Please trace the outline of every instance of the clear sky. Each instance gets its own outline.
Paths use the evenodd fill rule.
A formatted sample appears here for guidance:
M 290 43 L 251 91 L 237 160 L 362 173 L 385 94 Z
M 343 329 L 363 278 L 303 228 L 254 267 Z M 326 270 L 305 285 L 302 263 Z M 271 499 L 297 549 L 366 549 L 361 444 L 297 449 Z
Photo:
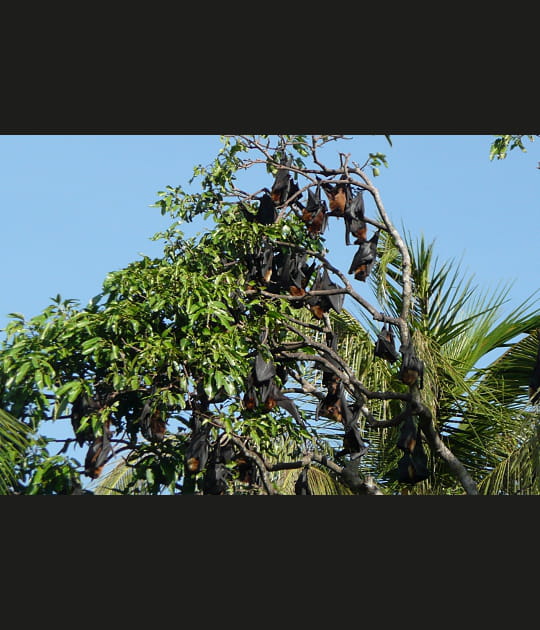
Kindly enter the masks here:
M 157 208 L 150 208 L 166 185 L 187 187 L 195 165 L 210 163 L 221 146 L 218 135 L 0 135 L 0 201 L 1 233 L 0 264 L 0 329 L 6 325 L 10 311 L 29 317 L 39 314 L 55 295 L 80 300 L 82 305 L 99 292 L 106 274 L 140 258 L 141 254 L 158 257 L 161 245 L 149 238 L 168 224 Z M 500 283 L 512 282 L 510 310 L 539 288 L 538 272 L 540 259 L 537 219 L 540 215 L 540 138 L 532 143 L 525 139 L 526 153 L 514 148 L 505 160 L 488 160 L 492 135 L 393 135 L 391 147 L 383 136 L 363 135 L 331 147 L 350 153 L 352 159 L 362 164 L 370 153 L 385 152 L 389 164 L 374 181 L 379 189 L 387 211 L 397 228 L 436 241 L 436 253 L 441 261 L 456 259 L 480 286 L 496 288 Z M 332 261 L 346 272 L 356 248 L 345 246 L 342 222 L 330 218 L 327 241 Z M 270 183 L 253 181 L 253 191 Z M 375 206 L 366 198 L 367 215 Z M 333 157 L 324 160 L 331 166 Z

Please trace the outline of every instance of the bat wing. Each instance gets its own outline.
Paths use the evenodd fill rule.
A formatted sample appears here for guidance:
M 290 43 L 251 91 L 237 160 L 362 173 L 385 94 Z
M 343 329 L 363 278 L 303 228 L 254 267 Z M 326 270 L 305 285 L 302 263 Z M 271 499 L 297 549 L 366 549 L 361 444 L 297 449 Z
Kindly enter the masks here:
M 395 346 L 394 336 L 390 328 L 385 324 L 377 337 L 374 350 L 374 355 L 382 358 L 392 363 L 398 360 L 399 355 Z
M 277 213 L 276 208 L 271 196 L 267 193 L 264 193 L 262 197 L 259 200 L 259 206 L 256 218 L 258 222 L 264 225 L 269 225 L 275 223 L 277 217 Z
M 255 372 L 255 376 L 258 383 L 262 383 L 271 379 L 276 375 L 276 371 L 274 363 L 271 361 L 266 362 L 260 353 L 258 353 L 255 360 L 255 364 L 254 368 Z
M 409 413 L 402 422 L 397 443 L 398 448 L 404 451 L 412 452 L 416 446 L 417 440 L 417 427 L 412 414 Z

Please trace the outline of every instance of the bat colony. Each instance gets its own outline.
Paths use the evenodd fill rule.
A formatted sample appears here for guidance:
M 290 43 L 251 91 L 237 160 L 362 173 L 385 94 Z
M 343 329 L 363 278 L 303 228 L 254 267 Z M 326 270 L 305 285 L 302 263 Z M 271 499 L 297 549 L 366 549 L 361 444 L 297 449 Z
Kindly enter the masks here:
M 291 160 L 282 159 L 271 188 L 264 188 L 262 196 L 254 198 L 257 204 L 238 202 L 238 209 L 248 221 L 270 226 L 277 221 L 280 208 L 290 207 L 303 223 L 310 238 L 316 239 L 327 230 L 329 216 L 344 220 L 345 246 L 357 246 L 347 272 L 357 281 L 366 282 L 377 259 L 379 228 L 369 238 L 362 189 L 354 191 L 344 174 L 337 182 L 325 181 L 317 176 L 313 189 L 308 187 L 306 204 L 302 203 L 298 185 L 290 175 Z M 315 320 L 322 321 L 331 310 L 341 313 L 346 291 L 331 279 L 327 268 L 316 260 L 308 264 L 309 256 L 292 247 L 274 246 L 264 238 L 257 248 L 246 256 L 246 289 L 261 285 L 272 294 L 289 294 L 291 307 L 297 309 L 307 307 Z M 186 476 L 203 473 L 201 490 L 206 494 L 225 494 L 229 480 L 233 477 L 247 484 L 259 482 L 260 472 L 252 459 L 223 433 L 212 445 L 210 438 L 211 423 L 205 421 L 210 401 L 203 393 L 192 406 L 191 433 L 184 450 Z M 117 394 L 113 397 L 102 394 L 93 398 L 83 394 L 72 404 L 71 421 L 79 445 L 89 444 L 85 462 L 85 474 L 96 480 L 104 466 L 114 453 L 108 423 L 96 435 L 87 419 L 114 401 L 126 407 L 126 414 L 149 442 L 163 442 L 165 435 L 167 411 L 150 403 L 131 394 Z M 324 357 L 335 370 L 327 366 L 322 367 L 322 386 L 327 392 L 318 404 L 316 415 L 328 418 L 343 425 L 343 448 L 336 455 L 349 455 L 351 459 L 361 458 L 369 449 L 362 438 L 358 420 L 361 410 L 348 402 L 344 385 L 336 374 L 341 369 L 336 357 L 338 338 L 334 331 L 326 333 L 326 345 L 330 352 Z M 264 355 L 258 350 L 251 371 L 246 378 L 242 404 L 246 413 L 265 413 L 278 406 L 303 425 L 303 420 L 294 402 L 282 392 L 289 373 L 282 363 L 274 363 L 267 345 Z M 428 477 L 427 459 L 422 443 L 421 432 L 409 413 L 402 423 L 397 446 L 404 453 L 398 464 L 398 478 L 401 482 L 414 484 Z M 375 341 L 374 355 L 392 364 L 402 355 L 399 377 L 404 384 L 423 387 L 423 363 L 417 356 L 411 343 L 397 351 L 391 325 L 385 322 Z M 295 494 L 310 494 L 307 468 L 302 468 L 295 485 Z M 540 350 L 531 387 L 540 388 Z

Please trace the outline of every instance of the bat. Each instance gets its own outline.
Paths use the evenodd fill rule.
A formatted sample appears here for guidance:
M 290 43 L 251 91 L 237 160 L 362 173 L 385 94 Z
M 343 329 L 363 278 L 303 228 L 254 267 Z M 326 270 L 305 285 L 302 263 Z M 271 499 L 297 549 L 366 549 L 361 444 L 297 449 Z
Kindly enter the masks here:
M 379 230 L 377 230 L 369 240 L 361 242 L 351 264 L 348 273 L 353 274 L 356 280 L 363 281 L 368 277 L 375 262 L 377 254 L 377 246 L 379 234 Z
M 291 399 L 284 395 L 273 379 L 268 385 L 264 386 L 261 391 L 261 397 L 263 401 L 265 409 L 270 410 L 274 409 L 277 406 L 288 412 L 298 423 L 303 424 L 302 419 L 295 404 Z
M 304 467 L 300 473 L 295 483 L 294 489 L 295 491 L 295 495 L 313 495 L 309 485 L 308 478 L 308 468 Z
M 319 404 L 317 410 L 317 417 L 323 416 L 338 422 L 343 423 L 345 410 L 347 404 L 346 399 L 343 393 L 343 387 L 340 382 L 337 386 L 337 392 L 335 393 L 329 391 L 323 400 Z
M 399 356 L 395 346 L 394 338 L 394 334 L 389 325 L 388 326 L 385 322 L 376 339 L 374 350 L 374 356 L 379 357 L 384 359 L 392 364 L 398 360 Z
M 365 210 L 362 192 L 359 192 L 352 200 L 344 212 L 345 228 L 345 242 L 347 246 L 351 245 L 350 240 L 351 234 L 355 239 L 354 244 L 360 244 L 367 239 L 367 225 L 364 219 Z
M 246 381 L 246 389 L 243 400 L 244 407 L 249 410 L 253 410 L 262 404 L 266 410 L 271 411 L 277 406 L 285 410 L 292 415 L 296 421 L 303 425 L 303 421 L 294 402 L 284 394 L 275 382 L 274 378 L 277 374 L 276 367 L 272 361 L 266 361 L 259 352 L 256 357 L 254 366 Z
M 302 215 L 302 219 L 306 225 L 310 237 L 314 238 L 325 232 L 327 225 L 328 208 L 325 201 L 320 198 L 320 188 L 318 185 L 315 193 L 310 189 L 308 189 L 308 198 L 307 205 L 304 207 L 300 204 Z
M 299 252 L 292 253 L 287 251 L 280 260 L 279 266 L 276 272 L 276 283 L 278 291 L 284 290 L 293 296 L 303 297 L 306 293 L 306 288 L 316 266 L 316 260 L 310 265 L 307 264 L 307 254 L 303 254 Z M 303 300 L 291 301 L 292 308 L 299 308 L 303 306 Z
M 412 414 L 408 412 L 401 424 L 400 431 L 397 443 L 397 447 L 402 450 L 411 453 L 414 451 L 417 441 L 418 430 Z
M 233 475 L 232 471 L 225 465 L 233 460 L 234 450 L 230 441 L 224 433 L 216 442 L 208 462 L 202 485 L 203 494 L 220 495 L 225 494 L 228 487 L 228 483 Z
M 210 424 L 202 424 L 201 420 L 194 416 L 194 426 L 193 431 L 185 452 L 185 466 L 187 471 L 192 474 L 196 474 L 205 468 L 207 464 L 209 456 L 209 442 Z
M 329 312 L 333 308 L 337 313 L 341 312 L 345 296 L 342 292 L 331 295 L 326 295 L 312 296 L 307 299 L 306 303 L 314 316 L 319 320 L 323 319 L 325 313 Z M 328 272 L 326 268 L 320 267 L 312 287 L 313 291 L 335 289 L 340 288 L 337 284 L 331 281 Z
M 239 206 L 246 218 L 251 222 L 256 222 L 265 225 L 273 224 L 277 219 L 277 210 L 270 194 L 265 190 L 265 191 L 261 198 L 255 198 L 259 203 L 256 213 L 251 212 L 248 208 L 245 203 L 240 203 Z
M 322 367 L 322 385 L 327 389 L 328 393 L 334 394 L 338 394 L 338 388 L 341 380 L 332 369 L 325 366 Z M 326 333 L 326 343 L 329 348 L 334 351 L 337 351 L 338 334 L 332 331 Z M 334 361 L 328 356 L 328 360 L 334 365 Z
M 289 172 L 286 168 L 280 168 L 276 175 L 270 192 L 270 196 L 275 205 L 282 205 L 288 199 L 291 185 L 291 178 Z M 281 160 L 281 166 L 290 166 L 292 163 L 292 156 L 287 160 L 284 156 Z
M 274 253 L 271 243 L 265 242 L 255 250 L 256 251 L 246 256 L 246 262 L 248 267 L 248 271 L 246 279 L 248 283 L 252 281 L 257 282 L 261 282 L 266 284 L 270 283 L 273 272 L 273 265 Z
M 81 423 L 83 418 L 101 409 L 102 407 L 100 403 L 86 394 L 80 394 L 73 403 L 70 416 L 72 426 L 78 445 L 83 446 L 85 442 L 91 443 L 94 439 L 94 434 L 92 429 L 90 426 L 86 427 L 84 431 L 79 431 Z
M 320 183 L 328 198 L 330 211 L 328 216 L 333 216 L 342 217 L 351 200 L 351 188 L 349 184 L 340 182 L 334 185 L 320 181 Z M 342 175 L 341 179 L 346 180 L 346 176 Z
M 398 463 L 398 481 L 411 484 L 415 484 L 428 478 L 429 474 L 427 455 L 424 450 L 421 437 L 421 432 L 418 431 L 416 443 L 412 452 L 406 451 Z
M 87 452 L 84 465 L 84 474 L 96 480 L 101 474 L 105 464 L 109 458 L 113 451 L 110 441 L 112 434 L 108 429 L 107 424 L 103 430 L 102 434 L 94 439 Z
M 540 338 L 534 367 L 530 376 L 528 385 L 529 387 L 529 400 L 532 405 L 536 405 L 540 400 Z
M 237 455 L 235 458 L 235 463 L 237 467 L 238 477 L 238 481 L 251 485 L 252 484 L 257 484 L 259 476 L 257 466 L 253 460 L 242 455 Z
M 148 400 L 143 407 L 139 420 L 142 435 L 149 440 L 163 441 L 166 430 L 166 424 L 163 420 L 161 411 L 158 409 L 153 410 Z
M 399 377 L 402 382 L 408 386 L 417 385 L 419 389 L 423 389 L 423 384 L 424 366 L 423 361 L 418 358 L 411 343 L 406 346 L 401 346 L 400 351 L 402 354 L 402 361 L 399 374 Z
M 346 403 L 344 398 L 343 412 L 343 419 L 344 429 L 343 442 L 343 448 L 337 455 L 349 454 L 353 460 L 363 456 L 367 452 L 368 448 L 362 438 L 358 422 L 358 411 Z

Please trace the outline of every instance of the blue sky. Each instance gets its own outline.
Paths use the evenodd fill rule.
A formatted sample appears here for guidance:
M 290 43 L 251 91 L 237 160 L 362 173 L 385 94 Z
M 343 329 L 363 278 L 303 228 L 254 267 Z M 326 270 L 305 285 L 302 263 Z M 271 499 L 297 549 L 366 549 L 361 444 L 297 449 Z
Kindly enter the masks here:
M 0 329 L 6 325 L 9 312 L 19 312 L 28 317 L 39 313 L 56 294 L 81 300 L 83 304 L 98 292 L 107 273 L 139 258 L 141 254 L 160 255 L 160 244 L 149 240 L 151 235 L 168 225 L 157 209 L 149 207 L 166 185 L 187 185 L 195 163 L 209 163 L 221 146 L 218 135 L 0 135 L 0 214 L 2 221 L 2 246 L 0 250 Z M 393 135 L 391 148 L 382 136 L 364 135 L 338 145 L 361 164 L 369 152 L 386 152 L 389 164 L 375 180 L 394 225 L 436 242 L 436 252 L 441 260 L 456 258 L 481 286 L 496 287 L 499 282 L 513 282 L 512 303 L 521 301 L 537 289 L 538 250 L 536 221 L 540 208 L 540 171 L 536 167 L 540 158 L 540 141 L 526 142 L 527 154 L 516 149 L 504 160 L 489 161 L 490 135 Z M 348 265 L 354 248 L 344 248 L 342 225 L 331 219 L 326 240 L 337 264 Z
M 218 135 L 4 135 L 0 137 L 0 211 L 2 231 L 0 254 L 0 329 L 6 325 L 10 311 L 29 317 L 39 314 L 55 295 L 80 300 L 82 305 L 99 292 L 106 274 L 146 255 L 159 256 L 160 245 L 149 238 L 168 224 L 157 208 L 150 208 L 166 185 L 186 187 L 196 164 L 209 164 L 221 146 Z M 536 168 L 540 159 L 540 139 L 525 142 L 526 154 L 515 148 L 505 160 L 489 160 L 490 135 L 393 135 L 391 147 L 383 136 L 364 135 L 330 146 L 325 161 L 331 165 L 336 148 L 351 154 L 352 159 L 362 164 L 370 153 L 385 152 L 389 164 L 374 181 L 380 191 L 384 205 L 396 227 L 435 241 L 436 253 L 442 262 L 454 258 L 479 286 L 497 288 L 498 284 L 512 282 L 509 310 L 516 306 L 539 288 L 538 273 L 540 259 L 537 219 L 540 215 L 540 171 Z M 356 248 L 345 247 L 342 224 L 331 218 L 326 235 L 332 261 L 346 271 Z M 369 198 L 365 199 L 368 216 L 374 206 Z M 253 191 L 267 184 L 253 181 Z

